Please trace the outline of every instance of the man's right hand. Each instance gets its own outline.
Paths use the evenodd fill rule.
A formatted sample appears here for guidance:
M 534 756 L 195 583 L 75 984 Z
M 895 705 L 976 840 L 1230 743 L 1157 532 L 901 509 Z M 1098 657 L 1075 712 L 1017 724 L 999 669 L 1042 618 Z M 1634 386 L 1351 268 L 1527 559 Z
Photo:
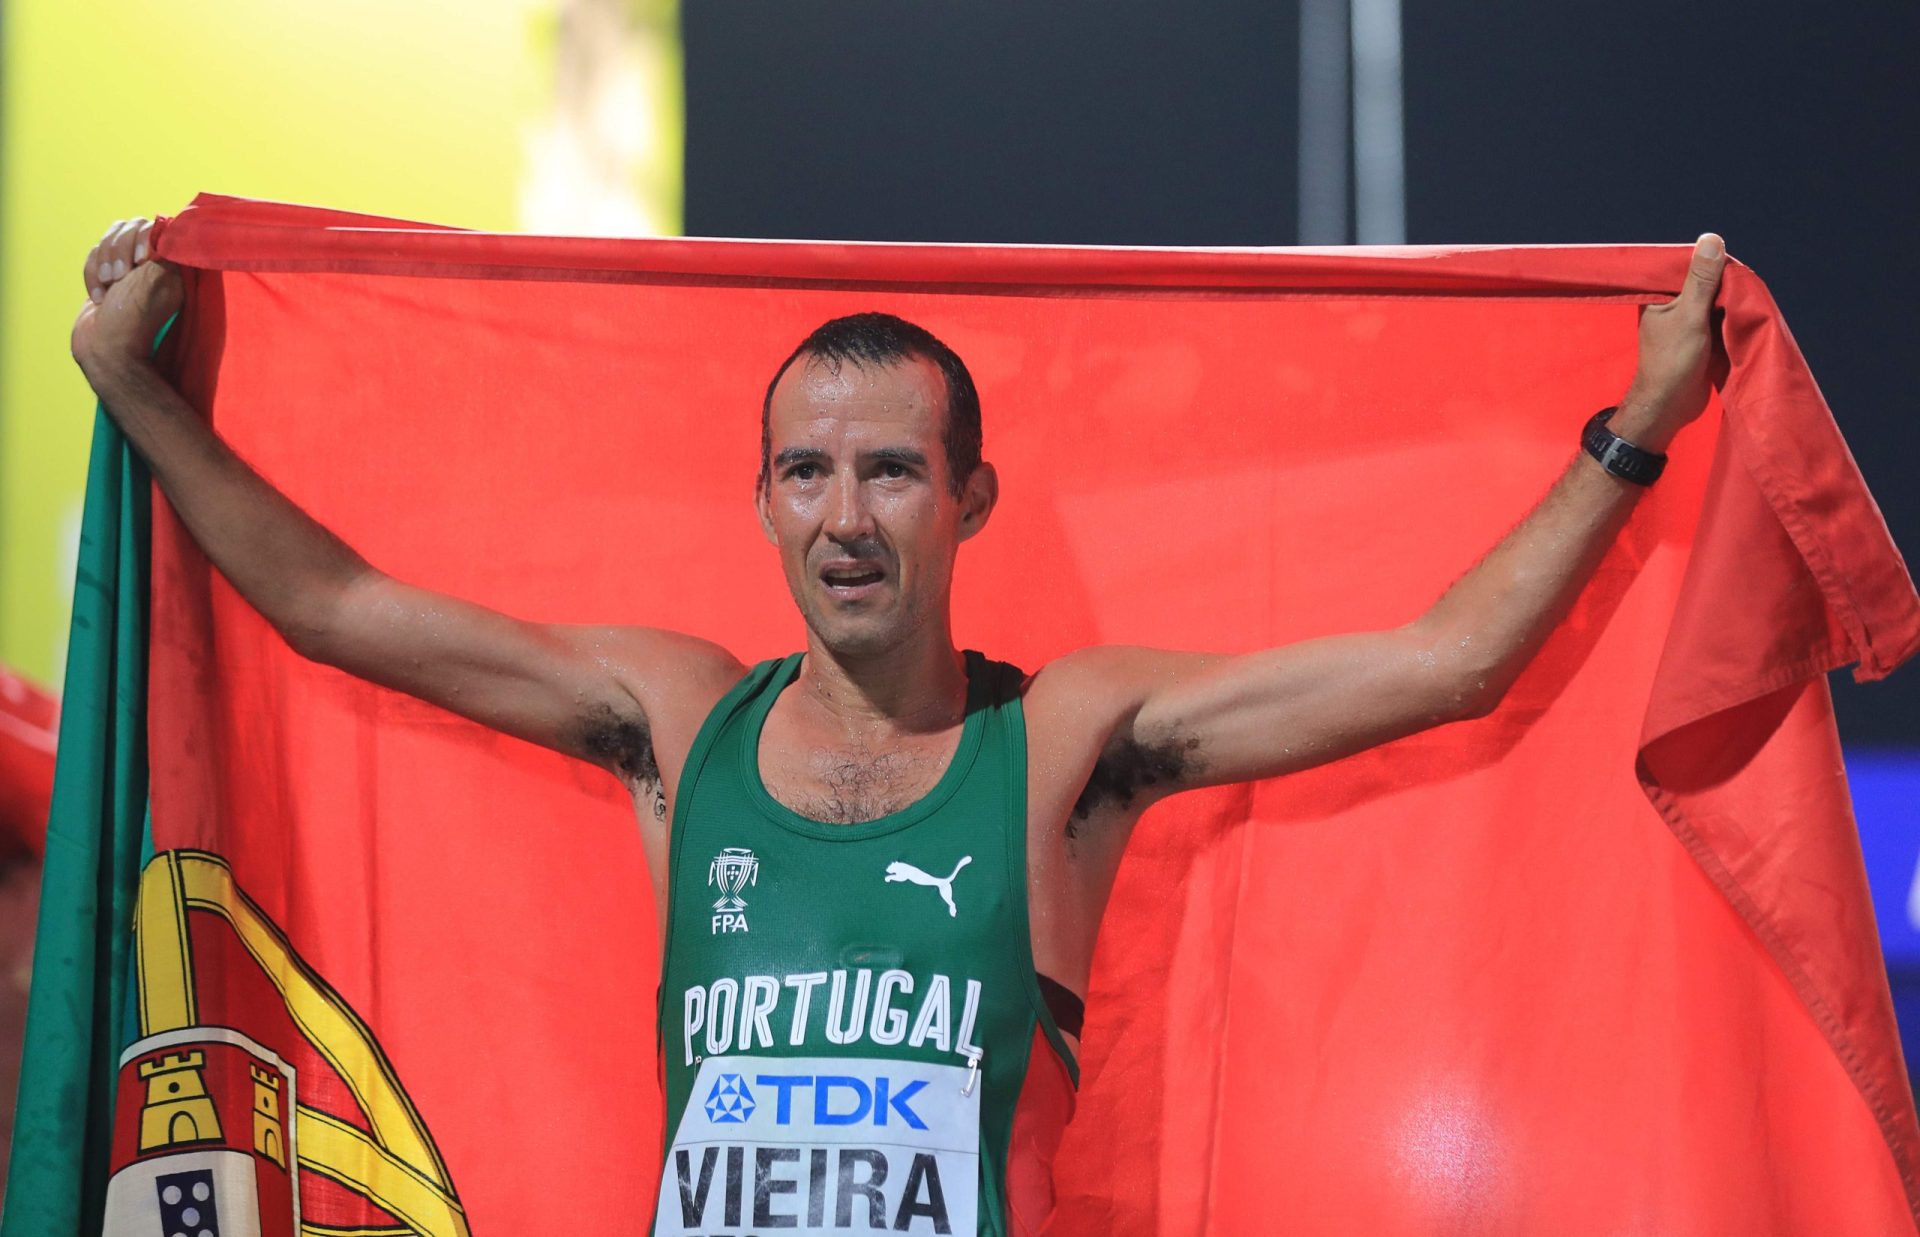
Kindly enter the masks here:
M 129 443 L 144 458 L 178 518 L 206 555 L 297 653 L 504 732 L 600 765 L 619 776 L 645 807 L 643 833 L 661 907 L 665 905 L 667 791 L 709 710 L 746 670 L 718 645 L 654 628 L 533 623 L 386 576 L 249 467 L 151 363 L 152 340 L 185 298 L 179 272 L 152 257 L 148 220 L 116 223 L 87 257 L 88 299 L 73 327 L 72 352 Z M 421 518 L 458 521 L 459 511 L 424 511 Z
M 115 223 L 89 253 L 83 273 L 89 298 L 75 321 L 71 338 L 72 355 L 97 391 L 126 363 L 145 364 L 151 355 L 154 339 L 168 318 L 180 309 L 184 299 L 184 284 L 177 272 L 164 263 L 150 260 L 150 220 L 138 219 Z

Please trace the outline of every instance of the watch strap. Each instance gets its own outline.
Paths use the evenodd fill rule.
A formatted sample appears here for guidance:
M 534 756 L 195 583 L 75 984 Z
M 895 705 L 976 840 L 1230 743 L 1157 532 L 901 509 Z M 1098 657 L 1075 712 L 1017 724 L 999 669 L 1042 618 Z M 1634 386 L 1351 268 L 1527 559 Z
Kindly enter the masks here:
M 1609 472 L 1637 485 L 1648 486 L 1658 479 L 1667 463 L 1667 456 L 1637 446 L 1609 430 L 1606 423 L 1618 407 L 1612 406 L 1599 411 L 1587 422 L 1582 434 L 1582 446 Z

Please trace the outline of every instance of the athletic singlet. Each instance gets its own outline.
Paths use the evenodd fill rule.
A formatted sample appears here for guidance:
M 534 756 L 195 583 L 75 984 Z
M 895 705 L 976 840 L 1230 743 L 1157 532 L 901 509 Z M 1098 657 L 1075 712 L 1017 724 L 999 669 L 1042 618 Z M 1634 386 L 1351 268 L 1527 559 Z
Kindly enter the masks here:
M 669 858 L 669 909 L 659 1014 L 666 1100 L 666 1150 L 652 1231 L 659 1237 L 877 1232 L 992 1237 L 1036 1232 L 1052 1208 L 1051 1160 L 1072 1105 L 1078 1070 L 1041 993 L 1032 960 L 1026 891 L 1026 739 L 1016 669 L 969 651 L 966 720 L 949 768 L 921 800 L 861 825 L 826 824 L 799 815 L 772 798 L 759 776 L 757 748 L 773 700 L 799 673 L 801 654 L 759 664 L 715 706 L 694 741 L 677 794 Z

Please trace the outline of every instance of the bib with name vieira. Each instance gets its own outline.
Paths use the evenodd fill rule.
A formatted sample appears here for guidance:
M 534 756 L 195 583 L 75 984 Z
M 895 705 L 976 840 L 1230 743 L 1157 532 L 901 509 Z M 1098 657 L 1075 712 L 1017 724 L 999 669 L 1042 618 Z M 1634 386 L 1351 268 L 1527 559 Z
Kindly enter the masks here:
M 760 663 L 716 706 L 694 741 L 677 795 L 670 854 L 670 902 L 660 1010 L 668 1131 L 654 1230 L 657 1237 L 760 1233 L 997 1235 L 1037 1232 L 1051 1208 L 1050 1162 L 1072 1104 L 1078 1071 L 1032 963 L 1026 884 L 1026 742 L 1017 669 L 969 651 L 967 715 L 951 762 L 929 793 L 898 811 L 857 825 L 823 823 L 789 809 L 768 792 L 758 770 L 759 739 L 772 702 L 798 675 L 802 654 Z

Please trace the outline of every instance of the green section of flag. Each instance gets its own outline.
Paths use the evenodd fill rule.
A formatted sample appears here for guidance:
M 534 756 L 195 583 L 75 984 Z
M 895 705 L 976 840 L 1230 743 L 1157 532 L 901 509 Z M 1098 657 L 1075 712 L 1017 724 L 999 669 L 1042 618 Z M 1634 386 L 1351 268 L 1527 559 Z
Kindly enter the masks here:
M 102 409 L 97 409 L 80 540 L 59 739 L 21 1076 L 1 1237 L 76 1237 L 101 1231 L 118 1055 L 129 1039 L 133 971 L 131 917 L 148 827 L 146 717 L 148 594 L 151 518 L 149 472 Z

